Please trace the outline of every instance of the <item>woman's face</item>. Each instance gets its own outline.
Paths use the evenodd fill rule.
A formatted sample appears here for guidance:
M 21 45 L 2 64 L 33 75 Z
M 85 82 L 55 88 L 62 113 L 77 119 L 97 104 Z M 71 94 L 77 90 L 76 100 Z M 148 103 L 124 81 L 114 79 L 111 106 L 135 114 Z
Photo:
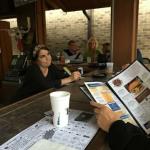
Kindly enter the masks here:
M 38 65 L 45 68 L 49 67 L 51 65 L 52 59 L 50 54 L 48 50 L 41 49 L 39 52 L 37 60 Z
M 94 49 L 96 48 L 96 44 L 95 40 L 91 40 L 89 43 L 89 48 Z

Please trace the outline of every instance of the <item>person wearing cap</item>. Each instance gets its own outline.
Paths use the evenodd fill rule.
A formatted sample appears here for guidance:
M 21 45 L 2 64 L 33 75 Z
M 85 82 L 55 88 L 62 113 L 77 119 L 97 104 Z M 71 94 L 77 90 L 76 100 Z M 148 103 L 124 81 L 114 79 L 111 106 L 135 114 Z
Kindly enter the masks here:
M 120 115 L 119 117 L 118 113 L 114 112 L 106 106 L 95 102 L 91 100 L 90 104 L 94 107 L 94 111 L 96 115 L 97 123 L 100 128 L 107 133 L 108 142 L 111 150 L 149 150 L 150 148 L 150 138 L 144 134 L 141 129 L 137 127 L 130 123 L 125 123 L 124 121 L 120 120 Z
M 50 88 L 58 88 L 69 83 L 80 79 L 80 74 L 78 71 L 74 72 L 69 76 L 64 73 L 64 71 L 59 70 L 52 62 L 52 58 L 50 54 L 49 49 L 44 45 L 39 45 L 37 46 L 36 46 L 33 52 L 33 64 L 29 66 L 25 75 L 24 80 L 22 85 L 18 90 L 16 94 L 13 99 L 16 101 L 30 96 Z

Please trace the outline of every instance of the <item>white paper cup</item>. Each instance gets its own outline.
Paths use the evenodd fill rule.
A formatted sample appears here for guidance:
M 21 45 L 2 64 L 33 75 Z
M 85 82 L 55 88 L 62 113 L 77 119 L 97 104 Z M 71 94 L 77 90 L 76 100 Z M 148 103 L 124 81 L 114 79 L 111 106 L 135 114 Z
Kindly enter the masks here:
M 91 57 L 87 57 L 87 63 L 91 63 Z
M 70 59 L 65 59 L 65 64 L 66 64 L 70 63 Z
M 112 62 L 108 62 L 107 65 L 107 72 L 108 74 L 112 74 L 113 72 L 113 67 L 114 63 Z
M 53 125 L 56 127 L 63 127 L 67 125 L 68 125 L 69 114 L 68 113 L 69 107 L 70 97 L 70 93 L 65 91 L 58 91 L 50 93 L 50 97 L 51 105 L 53 113 Z

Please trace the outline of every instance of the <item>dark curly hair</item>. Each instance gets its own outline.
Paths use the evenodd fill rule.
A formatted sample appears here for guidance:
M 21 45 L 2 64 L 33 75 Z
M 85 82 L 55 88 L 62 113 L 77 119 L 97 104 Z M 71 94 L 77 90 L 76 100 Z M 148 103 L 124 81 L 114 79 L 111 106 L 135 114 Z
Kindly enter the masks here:
M 35 46 L 35 47 L 33 51 L 32 58 L 33 61 L 36 61 L 39 55 L 40 50 L 44 50 L 42 49 L 49 51 L 48 47 L 45 45 L 39 45 Z

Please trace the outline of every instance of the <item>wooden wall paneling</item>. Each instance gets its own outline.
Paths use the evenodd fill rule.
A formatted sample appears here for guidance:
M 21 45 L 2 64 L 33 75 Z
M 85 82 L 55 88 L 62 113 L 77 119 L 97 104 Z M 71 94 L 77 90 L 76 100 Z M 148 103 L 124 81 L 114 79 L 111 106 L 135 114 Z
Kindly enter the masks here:
M 0 74 L 0 79 L 1 81 L 8 70 L 11 62 L 12 56 L 12 46 L 10 32 L 10 23 L 8 22 L 0 21 L 0 46 L 1 50 L 0 59 L 0 66 L 1 66 L 0 70 L 1 76 Z
M 2 54 L 1 41 L 1 34 L 0 36 L 0 80 L 2 80 L 3 76 L 3 71 L 4 73 L 3 67 Z

